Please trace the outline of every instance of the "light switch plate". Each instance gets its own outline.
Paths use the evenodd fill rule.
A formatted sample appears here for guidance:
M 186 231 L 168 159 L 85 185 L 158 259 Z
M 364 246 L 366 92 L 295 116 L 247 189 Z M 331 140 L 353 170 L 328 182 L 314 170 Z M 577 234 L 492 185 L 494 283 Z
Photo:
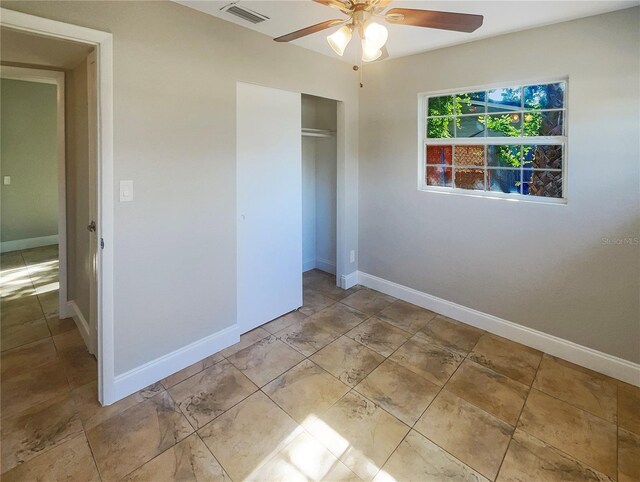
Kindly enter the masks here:
M 133 201 L 133 180 L 120 180 L 120 202 L 129 202 Z
M 11 183 L 11 176 L 7 176 L 9 175 L 3 177 L 3 184 L 6 185 L 10 185 Z

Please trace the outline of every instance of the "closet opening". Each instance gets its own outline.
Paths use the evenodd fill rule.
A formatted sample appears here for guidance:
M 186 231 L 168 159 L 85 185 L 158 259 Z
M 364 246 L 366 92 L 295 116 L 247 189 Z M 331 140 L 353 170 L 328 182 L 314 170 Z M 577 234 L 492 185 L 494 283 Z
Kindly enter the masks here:
M 337 227 L 337 101 L 305 94 L 302 94 L 302 237 L 303 273 L 316 270 L 335 276 L 336 268 L 337 240 L 336 235 Z

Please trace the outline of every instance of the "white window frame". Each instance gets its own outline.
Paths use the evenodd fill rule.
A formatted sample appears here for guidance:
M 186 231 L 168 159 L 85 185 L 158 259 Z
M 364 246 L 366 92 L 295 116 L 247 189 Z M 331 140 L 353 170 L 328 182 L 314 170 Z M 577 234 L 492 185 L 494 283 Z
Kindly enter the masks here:
M 568 105 L 569 77 L 565 76 L 522 81 L 511 81 L 421 93 L 418 94 L 418 190 L 423 192 L 456 195 L 494 199 L 500 199 L 518 202 L 566 205 L 568 201 L 567 177 L 568 167 Z M 557 83 L 565 82 L 563 114 L 564 136 L 513 137 L 449 138 L 427 138 L 428 98 L 468 92 L 488 91 L 495 89 Z M 454 146 L 475 145 L 484 145 L 485 149 L 485 183 L 487 170 L 486 151 L 488 145 L 561 145 L 563 154 L 562 165 L 562 198 L 555 198 L 514 193 L 506 193 L 493 191 L 475 190 L 444 186 L 432 186 L 426 184 L 426 151 L 428 145 L 450 145 Z M 544 109 L 536 112 L 557 111 L 561 109 Z M 482 114 L 462 114 L 459 116 L 476 116 Z M 455 168 L 455 160 L 452 158 L 452 168 Z M 522 101 L 524 103 L 524 94 Z

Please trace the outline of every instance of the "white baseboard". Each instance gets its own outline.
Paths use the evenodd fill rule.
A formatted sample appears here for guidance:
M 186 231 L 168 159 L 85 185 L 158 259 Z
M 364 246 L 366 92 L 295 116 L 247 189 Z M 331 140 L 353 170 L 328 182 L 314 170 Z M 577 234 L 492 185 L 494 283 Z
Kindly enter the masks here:
M 111 391 L 113 400 L 105 400 L 105 404 L 110 404 L 138 391 L 169 376 L 185 368 L 238 342 L 240 334 L 240 327 L 235 324 L 225 329 L 142 365 L 115 377 L 113 390 Z
M 310 259 L 303 261 L 303 272 L 306 272 L 312 270 L 316 268 L 316 260 L 314 259 Z
M 506 338 L 623 381 L 640 387 L 640 365 L 549 334 L 520 325 L 410 288 L 363 272 L 357 272 L 358 283 L 381 292 L 489 332 Z
M 358 270 L 353 272 L 347 275 L 342 275 L 340 280 L 340 284 L 341 288 L 345 289 L 349 289 L 357 284 L 358 284 L 359 274 Z
M 53 235 L 41 237 L 24 239 L 20 240 L 7 241 L 0 243 L 0 251 L 2 253 L 27 249 L 58 244 L 58 235 Z
M 330 273 L 335 275 L 336 271 L 336 267 L 335 263 L 325 259 L 317 258 L 316 261 L 316 268 L 327 273 Z
M 96 355 L 96 349 L 93 345 L 93 341 L 89 324 L 75 301 L 68 301 L 66 307 L 67 305 L 66 313 L 73 318 L 78 329 L 90 353 Z M 61 315 L 59 312 L 59 318 Z
M 73 317 L 76 314 L 75 309 L 71 304 L 71 302 L 66 302 L 62 300 L 60 302 L 58 317 L 61 319 Z

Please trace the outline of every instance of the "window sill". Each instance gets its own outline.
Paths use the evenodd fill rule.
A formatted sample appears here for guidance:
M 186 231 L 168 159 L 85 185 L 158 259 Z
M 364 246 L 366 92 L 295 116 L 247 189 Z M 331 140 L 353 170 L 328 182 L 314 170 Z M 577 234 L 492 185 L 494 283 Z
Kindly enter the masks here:
M 522 195 L 496 192 L 476 191 L 444 187 L 440 188 L 436 186 L 420 186 L 417 191 L 433 194 L 449 195 L 467 197 L 506 201 L 520 203 L 535 204 L 558 205 L 562 206 L 567 204 L 567 198 L 546 198 L 542 197 L 533 199 Z

